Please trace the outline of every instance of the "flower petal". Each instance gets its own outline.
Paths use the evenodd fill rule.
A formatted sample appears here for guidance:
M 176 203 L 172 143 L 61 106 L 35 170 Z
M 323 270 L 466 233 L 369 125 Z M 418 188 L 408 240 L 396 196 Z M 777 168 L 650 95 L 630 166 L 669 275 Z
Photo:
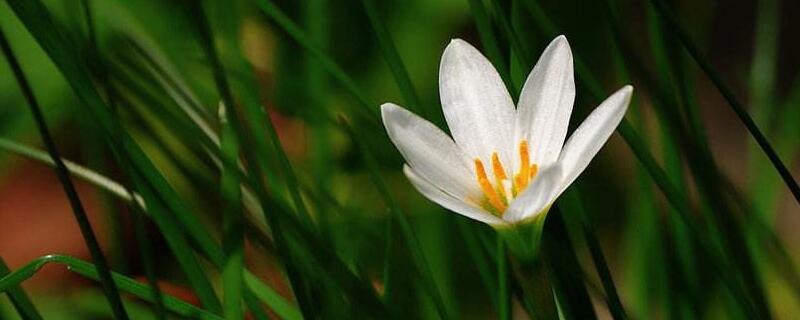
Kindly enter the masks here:
M 560 188 L 559 194 L 565 190 L 584 170 L 608 139 L 624 116 L 631 99 L 633 88 L 629 85 L 620 89 L 605 100 L 589 115 L 570 137 L 562 150 L 559 161 L 565 172 Z
M 443 53 L 439 74 L 441 102 L 444 114 L 453 137 L 470 161 L 480 159 L 485 163 L 491 163 L 492 152 L 498 152 L 501 162 L 510 163 L 510 151 L 515 112 L 513 102 L 500 76 L 488 60 L 475 48 L 463 40 L 453 39 Z
M 510 223 L 514 223 L 534 217 L 551 205 L 557 196 L 559 183 L 562 178 L 562 167 L 557 163 L 541 170 L 536 176 L 530 186 L 521 193 L 518 197 L 513 200 L 503 216 L 503 220 Z
M 506 222 L 484 210 L 465 202 L 450 195 L 437 188 L 427 180 L 419 175 L 409 166 L 404 166 L 403 170 L 405 174 L 414 187 L 424 196 L 430 200 L 449 210 L 475 220 L 494 226 L 506 225 Z
M 380 106 L 384 125 L 391 140 L 412 168 L 426 179 L 433 182 L 437 187 L 458 198 L 467 198 L 481 192 L 475 180 L 473 172 L 468 169 L 462 152 L 449 136 L 433 124 L 405 109 L 394 104 L 387 103 Z
M 527 140 L 530 147 L 531 162 L 543 166 L 548 166 L 557 160 L 565 139 L 575 97 L 575 87 L 573 67 L 573 59 L 567 39 L 563 35 L 554 39 L 546 48 L 528 77 L 523 87 L 517 109 L 517 116 L 515 128 L 516 141 Z

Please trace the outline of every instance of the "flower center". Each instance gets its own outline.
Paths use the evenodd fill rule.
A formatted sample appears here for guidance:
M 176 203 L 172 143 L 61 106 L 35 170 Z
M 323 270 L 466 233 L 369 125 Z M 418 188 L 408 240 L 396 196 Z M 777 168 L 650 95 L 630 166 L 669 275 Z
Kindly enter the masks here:
M 507 208 L 512 199 L 526 189 L 529 184 L 535 177 L 538 171 L 538 164 L 530 164 L 530 158 L 527 140 L 522 140 L 519 145 L 520 167 L 519 172 L 513 175 L 513 179 L 509 179 L 496 151 L 491 157 L 494 182 L 487 175 L 484 165 L 480 159 L 474 159 L 476 176 L 484 196 L 481 202 L 483 208 L 497 215 L 502 214 Z

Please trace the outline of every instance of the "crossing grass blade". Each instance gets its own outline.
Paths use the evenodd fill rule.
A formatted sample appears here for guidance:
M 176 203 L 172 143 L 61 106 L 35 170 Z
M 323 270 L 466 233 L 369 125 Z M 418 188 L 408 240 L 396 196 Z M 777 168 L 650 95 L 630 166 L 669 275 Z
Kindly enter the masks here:
M 553 206 L 548 214 L 542 240 L 544 256 L 549 266 L 549 270 L 554 293 L 561 313 L 565 319 L 597 319 L 596 315 L 582 277 L 583 271 L 577 259 L 573 245 L 568 237 L 563 215 L 557 206 Z
M 322 64 L 324 68 L 328 70 L 332 76 L 346 88 L 358 101 L 361 107 L 353 111 L 357 114 L 363 116 L 367 119 L 376 123 L 378 122 L 378 118 L 377 105 L 371 102 L 363 92 L 358 87 L 353 79 L 340 67 L 335 63 L 333 59 L 322 51 L 317 44 L 312 42 L 307 34 L 281 10 L 271 0 L 254 0 L 255 4 L 279 27 L 296 41 Z
M 243 317 L 242 303 L 243 293 L 244 247 L 244 239 L 241 200 L 241 191 L 240 182 L 235 172 L 238 171 L 239 145 L 234 132 L 228 123 L 226 107 L 223 103 L 220 107 L 219 115 L 221 127 L 221 149 L 228 165 L 223 167 L 220 185 L 224 208 L 223 213 L 223 253 L 225 257 L 222 268 L 223 296 L 223 314 L 230 319 L 239 319 Z
M 693 240 L 686 235 L 687 231 L 685 224 L 677 218 L 677 213 L 672 209 L 668 215 L 669 226 L 663 230 L 667 235 L 667 246 L 670 250 L 665 255 L 665 263 L 679 266 L 674 272 L 668 273 L 667 286 L 672 290 L 684 293 L 676 296 L 668 295 L 670 313 L 681 314 L 691 310 L 695 313 L 699 312 L 700 300 L 698 274 L 693 255 L 696 250 Z M 675 50 L 667 50 L 668 46 L 660 31 L 661 26 L 657 20 L 648 19 L 648 25 L 649 37 L 658 74 L 662 85 L 669 82 L 676 92 L 680 91 L 684 93 L 678 95 L 684 99 L 680 104 L 688 125 L 688 129 L 701 147 L 706 148 L 704 135 L 701 135 L 701 126 L 695 110 L 696 105 L 688 99 L 689 87 L 692 82 L 683 70 L 683 64 L 678 61 L 672 61 L 675 55 Z M 677 135 L 673 133 L 667 119 L 659 113 L 658 118 L 662 134 L 664 158 L 666 169 L 673 182 L 688 191 L 688 185 L 684 175 L 683 165 L 684 157 L 679 153 Z M 671 67 L 670 62 L 676 63 L 677 67 Z M 706 216 L 707 210 L 702 210 Z
M 619 320 L 628 318 L 620 299 L 600 244 L 599 240 L 589 219 L 580 201 L 581 196 L 578 188 L 573 187 L 573 189 L 562 196 L 561 202 L 566 226 L 572 225 L 570 220 L 575 220 L 580 228 L 583 236 L 589 248 L 590 253 L 605 293 L 607 297 L 606 302 L 613 318 Z
M 678 101 L 686 101 L 688 98 L 677 99 L 670 95 L 670 90 L 665 82 L 657 82 L 648 76 L 638 59 L 634 54 L 623 33 L 619 27 L 618 18 L 612 14 L 610 19 L 614 28 L 615 39 L 635 72 L 643 79 L 643 83 L 655 91 L 656 111 L 669 127 L 672 135 L 682 142 L 680 146 L 689 160 L 688 163 L 699 191 L 712 209 L 713 215 L 707 215 L 713 231 L 718 230 L 725 258 L 729 259 L 727 263 L 732 264 L 740 270 L 731 276 L 735 278 L 741 276 L 749 294 L 741 293 L 742 298 L 749 295 L 752 301 L 744 305 L 755 309 L 749 311 L 768 317 L 769 313 L 761 282 L 754 268 L 754 263 L 750 254 L 740 248 L 746 248 L 744 237 L 745 230 L 737 219 L 730 219 L 735 214 L 727 203 L 721 190 L 722 176 L 706 143 L 702 140 L 702 136 L 689 134 L 690 130 L 683 123 L 681 116 L 675 108 L 667 107 L 678 105 Z M 679 63 L 665 63 L 661 65 L 681 66 Z M 670 74 L 678 73 L 673 70 L 663 70 Z M 677 95 L 680 96 L 685 93 L 679 89 Z
M 362 0 L 365 11 L 369 19 L 374 33 L 378 41 L 385 60 L 389 67 L 404 98 L 406 103 L 410 109 L 415 111 L 420 115 L 428 117 L 432 116 L 428 109 L 424 107 L 412 83 L 409 75 L 392 39 L 391 35 L 379 13 L 374 0 Z
M 503 57 L 498 41 L 494 35 L 490 18 L 482 0 L 469 0 L 469 5 L 479 34 L 483 49 L 486 53 L 487 58 L 491 61 L 506 84 L 511 84 L 509 65 L 507 61 Z
M 45 6 L 38 1 L 13 1 L 9 3 L 14 11 L 67 79 L 74 90 L 90 110 L 90 114 L 95 117 L 106 133 L 105 138 L 120 154 L 117 159 L 127 159 L 131 161 L 122 166 L 133 171 L 132 176 L 135 184 L 146 200 L 151 199 L 149 205 L 160 207 L 152 211 L 162 213 L 154 215 L 173 229 L 163 235 L 176 241 L 172 243 L 173 252 L 178 255 L 180 261 L 190 279 L 194 280 L 198 295 L 207 307 L 216 312 L 220 311 L 219 303 L 209 283 L 197 262 L 185 248 L 190 247 L 185 243 L 181 245 L 183 230 L 186 230 L 198 240 L 198 244 L 207 252 L 214 242 L 179 201 L 179 197 L 168 185 L 145 155 L 124 131 L 119 131 L 114 118 L 93 86 L 85 66 L 72 49 L 67 40 L 57 33 L 50 32 L 57 29 Z M 162 201 L 173 210 L 184 224 L 184 228 L 178 228 L 162 215 L 167 213 L 161 206 Z M 126 156 L 121 155 L 123 149 Z M 161 197 L 154 197 L 156 193 Z
M 12 304 L 22 319 L 29 320 L 41 320 L 42 318 L 37 309 L 33 304 L 25 291 L 19 286 L 12 286 L 5 290 Z M 4 260 L 0 256 L 0 278 L 7 276 L 10 272 Z
M 136 207 L 146 212 L 148 210 L 143 197 L 137 193 L 131 192 L 122 185 L 96 172 L 65 159 L 64 161 L 71 174 L 88 182 L 109 193 L 123 201 L 128 202 L 133 204 L 136 198 Z M 244 274 L 246 284 L 249 290 L 253 292 L 257 298 L 274 310 L 279 309 L 286 315 L 299 314 L 296 309 L 287 302 L 272 289 L 262 283 L 246 270 Z M 53 162 L 46 153 L 12 141 L 4 138 L 0 138 L 0 148 L 52 166 Z
M 87 278 L 94 280 L 99 280 L 99 272 L 97 267 L 93 264 L 73 257 L 61 255 L 46 255 L 33 260 L 24 266 L 8 274 L 0 279 L 0 292 L 15 286 L 32 277 L 43 267 L 48 264 L 58 264 L 66 266 L 68 270 Z M 221 320 L 223 318 L 170 295 L 164 294 L 163 298 L 165 307 L 170 311 L 179 316 L 211 320 Z M 120 291 L 133 295 L 149 302 L 154 302 L 154 297 L 151 288 L 135 280 L 120 274 L 112 272 L 112 279 Z
M 91 80 L 85 63 L 73 49 L 69 41 L 61 35 L 50 31 L 59 29 L 41 1 L 36 1 L 10 1 L 11 7 L 51 59 L 61 71 L 75 92 L 89 110 L 89 114 L 96 118 L 97 122 L 105 131 L 104 139 L 112 146 L 124 151 L 135 167 L 152 185 L 165 200 L 192 237 L 205 252 L 209 252 L 214 242 L 208 234 L 180 200 L 180 196 L 173 190 L 146 155 L 126 132 L 117 130 L 121 127 L 94 87 Z
M 342 291 L 350 303 L 358 303 L 361 310 L 349 309 L 353 312 L 362 312 L 372 317 L 386 317 L 386 307 L 377 297 L 372 287 L 358 279 L 328 247 L 320 241 L 319 236 L 308 223 L 298 220 L 297 216 L 289 214 L 292 210 L 266 192 L 261 180 L 253 177 L 262 177 L 262 172 L 258 156 L 249 148 L 243 148 L 244 153 L 250 175 L 245 180 L 253 189 L 261 204 L 272 232 L 278 254 L 286 265 L 290 280 L 298 285 L 306 286 L 304 290 L 318 290 L 309 283 L 303 283 L 300 277 L 301 268 L 318 268 L 325 271 L 323 280 L 335 283 Z M 258 91 L 251 76 L 247 76 L 240 84 L 242 88 L 239 97 L 243 99 L 243 107 L 250 129 L 255 131 L 271 125 L 271 121 L 258 102 Z M 231 123 L 241 141 L 248 145 L 256 145 L 263 156 L 262 143 L 255 144 L 248 138 L 253 135 L 245 134 L 244 125 L 239 119 L 231 117 Z M 239 54 L 233 58 L 238 60 L 238 70 L 247 70 Z M 319 301 L 309 301 L 305 308 L 300 308 L 305 312 L 316 312 L 310 303 Z M 273 143 L 274 152 L 285 154 L 280 145 Z M 277 140 L 274 129 L 266 128 L 273 131 L 272 139 Z M 212 47 L 207 47 L 206 51 L 213 54 Z M 297 248 L 308 253 L 295 252 Z M 203 38 L 211 38 L 209 32 Z M 223 69 L 216 67 L 218 73 Z M 203 15 L 194 15 L 195 19 Z M 305 277 L 311 275 L 304 272 Z M 219 74 L 217 78 L 224 79 Z M 289 171 L 285 174 L 295 174 Z
M 797 203 L 800 203 L 800 187 L 778 155 L 772 146 L 742 105 L 725 83 L 721 77 L 713 68 L 694 43 L 688 33 L 679 23 L 674 15 L 662 0 L 651 0 L 657 11 L 664 19 L 670 27 L 669 30 L 674 33 L 692 57 L 715 85 L 739 119 L 744 125 L 763 151 L 767 156 L 772 164 L 778 172 L 793 195 Z
M 451 319 L 448 310 L 441 296 L 441 291 L 437 287 L 428 262 L 424 255 L 420 242 L 406 217 L 383 180 L 378 170 L 377 164 L 372 154 L 364 143 L 365 140 L 363 134 L 358 132 L 349 125 L 343 118 L 341 124 L 359 150 L 370 173 L 373 182 L 389 208 L 393 218 L 399 224 L 400 230 L 410 251 L 415 262 L 416 268 L 422 278 L 422 284 L 433 300 L 440 318 L 443 319 Z
M 211 29 L 208 23 L 204 9 L 201 4 L 188 4 L 189 8 L 196 27 L 200 43 L 212 66 L 214 81 L 223 103 L 232 108 L 229 117 L 232 129 L 235 130 L 236 134 L 244 143 L 252 145 L 249 140 L 240 121 L 240 117 L 234 106 L 236 106 L 231 89 L 228 83 L 227 77 L 214 45 L 214 40 Z M 304 316 L 310 318 L 315 318 L 318 310 L 311 298 L 310 288 L 300 276 L 295 266 L 289 263 L 288 268 L 290 282 Z M 310 219 L 298 190 L 294 187 L 292 194 L 296 210 L 300 214 L 300 218 L 309 226 Z M 250 165 L 251 173 L 257 176 L 256 180 L 260 180 L 260 170 L 254 165 Z M 247 163 L 259 163 L 254 161 L 255 157 L 252 152 L 246 152 L 246 158 L 252 160 Z M 290 190 L 294 186 L 288 177 L 284 177 Z M 271 137 L 276 138 L 273 128 Z M 271 121 L 267 120 L 265 124 L 270 125 Z M 281 148 L 277 144 L 276 149 Z M 274 222 L 271 227 L 275 228 Z M 287 176 L 291 173 L 286 172 Z
M 7 61 L 10 65 L 15 78 L 22 90 L 32 111 L 37 128 L 50 156 L 54 160 L 57 175 L 69 200 L 72 210 L 80 228 L 81 233 L 94 261 L 98 266 L 99 273 L 104 293 L 110 305 L 116 319 L 129 319 L 116 287 L 111 278 L 110 270 L 82 204 L 65 165 L 62 161 L 57 148 L 48 128 L 37 100 L 20 66 L 4 33 L 0 29 L 0 46 Z

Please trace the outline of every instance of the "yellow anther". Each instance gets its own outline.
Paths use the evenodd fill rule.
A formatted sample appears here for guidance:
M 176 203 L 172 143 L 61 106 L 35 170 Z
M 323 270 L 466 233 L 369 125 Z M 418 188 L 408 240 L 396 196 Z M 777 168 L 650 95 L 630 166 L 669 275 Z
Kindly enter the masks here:
M 538 172 L 538 166 L 537 164 L 533 164 L 532 166 L 531 164 L 529 176 L 531 181 L 532 181 L 534 177 L 535 177 Z
M 484 166 L 480 159 L 475 159 L 475 169 L 478 181 L 479 184 L 489 204 L 500 213 L 504 212 L 506 208 L 505 203 L 501 199 L 496 190 L 492 185 L 488 179 Z
M 529 182 L 531 177 L 530 170 L 530 160 L 527 139 L 520 142 L 519 148 L 520 160 L 521 160 L 520 167 L 520 171 L 515 177 L 515 188 L 519 193 L 526 188 Z
M 507 177 L 504 169 L 499 159 L 497 152 L 492 153 L 492 161 L 493 169 L 495 177 L 499 180 L 503 180 L 507 179 Z
M 492 162 L 493 170 L 495 177 L 496 188 L 500 196 L 502 202 L 507 205 L 508 202 L 507 199 L 505 187 L 503 184 L 503 180 L 506 180 L 507 178 L 506 174 L 501 162 L 500 162 L 498 154 L 495 151 L 492 155 Z

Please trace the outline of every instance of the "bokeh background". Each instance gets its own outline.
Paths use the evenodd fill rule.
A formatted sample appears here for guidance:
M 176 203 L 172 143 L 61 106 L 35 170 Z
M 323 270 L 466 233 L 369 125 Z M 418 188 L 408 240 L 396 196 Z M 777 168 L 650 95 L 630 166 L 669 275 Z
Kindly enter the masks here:
M 773 317 L 790 320 L 800 315 L 800 299 L 790 277 L 800 270 L 780 267 L 767 245 L 747 226 L 761 224 L 778 239 L 789 262 L 800 260 L 800 206 L 709 78 L 680 46 L 648 1 L 612 1 L 620 28 L 614 29 L 604 0 L 374 1 L 376 12 L 388 30 L 419 98 L 419 111 L 441 126 L 443 122 L 438 96 L 438 66 L 441 53 L 452 38 L 461 38 L 485 50 L 476 22 L 474 3 L 484 5 L 510 71 L 506 83 L 513 92 L 532 66 L 519 61 L 533 61 L 556 33 L 566 35 L 574 52 L 607 95 L 627 83 L 637 88 L 627 116 L 659 163 L 665 166 L 698 211 L 713 210 L 698 190 L 678 137 L 658 113 L 658 107 L 670 108 L 634 68 L 638 68 L 672 92 L 683 90 L 693 97 L 687 105 L 695 111 L 720 172 L 736 190 L 729 203 L 746 202 L 748 211 L 731 219 L 744 226 L 748 246 L 741 249 L 753 260 Z M 381 290 L 381 273 L 387 264 L 400 269 L 413 267 L 399 232 L 388 233 L 389 211 L 360 152 L 337 118 L 342 117 L 364 134 L 360 136 L 375 157 L 379 170 L 418 238 L 449 311 L 458 318 L 495 318 L 491 293 L 479 279 L 480 269 L 463 233 L 479 233 L 482 248 L 495 246 L 489 228 L 441 209 L 416 193 L 401 173 L 402 161 L 379 124 L 361 117 L 362 102 L 268 14 L 249 0 L 205 4 L 214 31 L 227 19 L 236 19 L 235 29 L 216 33 L 223 62 L 232 64 L 229 35 L 235 35 L 247 62 L 244 68 L 230 67 L 228 77 L 235 86 L 245 72 L 255 74 L 258 97 L 272 120 L 321 233 L 342 261 Z M 105 65 L 109 78 L 94 77 L 97 88 L 115 87 L 121 99 L 115 107 L 121 122 L 213 236 L 220 239 L 219 174 L 197 140 L 181 130 L 175 117 L 186 119 L 178 101 L 144 56 L 150 55 L 191 94 L 189 100 L 203 108 L 214 132 L 220 96 L 185 3 L 176 1 L 138 0 L 70 1 L 44 0 L 59 29 L 91 65 Z M 688 232 L 619 134 L 615 134 L 575 185 L 584 212 L 596 232 L 622 302 L 631 318 L 671 318 L 696 313 L 692 319 L 730 316 L 731 298 L 684 232 Z M 798 41 L 800 1 L 669 1 L 678 19 L 715 70 L 744 105 L 796 178 L 800 175 L 800 45 Z M 66 197 L 52 167 L 13 151 L 18 144 L 45 151 L 19 86 L 4 59 L 0 68 L 0 254 L 12 271 L 39 257 L 55 253 L 90 259 Z M 346 74 L 376 111 L 380 102 L 408 103 L 395 81 L 361 0 L 274 1 L 277 6 Z M 63 157 L 123 183 L 125 172 L 62 74 L 5 2 L 0 3 L 0 24 L 32 86 Z M 74 180 L 112 270 L 144 281 L 144 272 L 129 208 L 119 199 L 81 179 Z M 81 319 L 110 317 L 98 284 L 55 265 L 46 267 L 22 285 L 46 319 Z M 199 304 L 155 225 L 147 220 L 147 236 L 152 240 L 155 269 L 162 291 Z M 272 251 L 249 238 L 245 258 L 252 271 L 291 301 L 291 291 Z M 580 231 L 565 218 L 597 315 L 611 317 L 591 257 Z M 399 278 L 403 314 L 413 318 L 435 317 L 434 307 L 419 287 L 417 276 L 410 272 Z M 572 129 L 597 103 L 580 74 Z M 505 17 L 514 35 L 531 52 L 525 60 L 514 56 L 500 17 Z M 127 297 L 134 318 L 151 317 L 146 303 Z M 4 295 L 0 299 L 0 319 L 17 317 Z M 622 34 L 632 50 L 621 50 L 614 37 Z M 554 29 L 546 29 L 536 10 L 548 17 Z M 392 248 L 396 259 L 386 259 L 387 242 Z M 276 157 L 266 171 L 279 172 Z M 642 63 L 632 68 L 631 52 Z

